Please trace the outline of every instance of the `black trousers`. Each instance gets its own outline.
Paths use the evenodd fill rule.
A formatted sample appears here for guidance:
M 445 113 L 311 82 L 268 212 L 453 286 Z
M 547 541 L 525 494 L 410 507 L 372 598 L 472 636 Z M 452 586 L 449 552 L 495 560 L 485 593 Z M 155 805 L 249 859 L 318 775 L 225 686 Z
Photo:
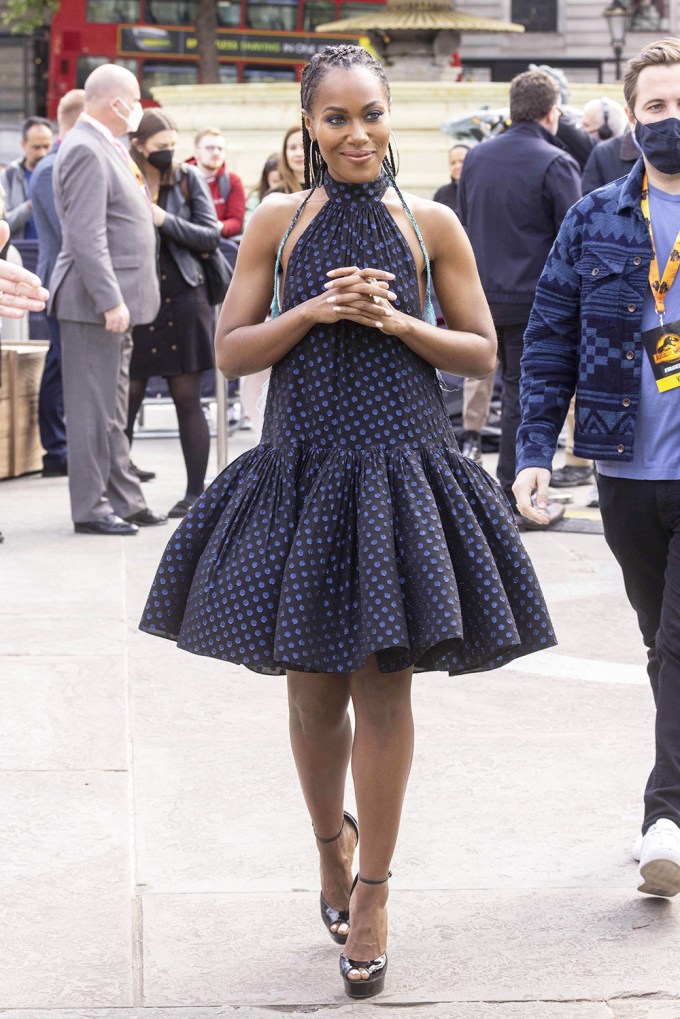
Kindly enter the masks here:
M 41 442 L 45 451 L 43 462 L 45 469 L 55 469 L 63 467 L 67 460 L 67 446 L 61 366 L 61 346 L 59 321 L 53 316 L 47 316 L 47 322 L 50 335 L 50 344 L 47 354 L 40 388 L 38 413 Z
M 523 339 L 529 319 L 519 323 L 506 325 L 495 323 L 498 339 L 498 354 L 501 366 L 502 382 L 501 411 L 501 430 L 497 471 L 498 480 L 513 508 L 517 507 L 512 488 L 516 472 L 516 439 L 521 420 L 520 397 L 520 362 L 523 349 Z
M 646 786 L 643 832 L 663 816 L 680 824 L 680 481 L 651 481 L 599 476 L 598 481 L 600 507 L 606 540 L 621 567 L 627 596 L 636 614 L 648 656 L 648 671 L 656 707 L 655 739 L 656 743 L 655 763 Z

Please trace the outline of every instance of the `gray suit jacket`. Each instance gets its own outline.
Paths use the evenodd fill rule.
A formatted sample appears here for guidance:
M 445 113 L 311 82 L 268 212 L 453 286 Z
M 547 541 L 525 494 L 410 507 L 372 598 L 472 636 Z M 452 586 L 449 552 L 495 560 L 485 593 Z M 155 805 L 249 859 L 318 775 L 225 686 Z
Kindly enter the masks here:
M 59 148 L 54 165 L 54 195 L 63 235 L 62 247 L 51 277 L 51 298 L 49 311 L 64 320 L 103 324 L 104 312 L 124 302 L 130 311 L 132 325 L 152 322 L 158 313 L 160 300 L 156 261 L 157 236 L 148 204 L 133 173 L 111 143 L 94 127 L 81 121 L 69 132 Z

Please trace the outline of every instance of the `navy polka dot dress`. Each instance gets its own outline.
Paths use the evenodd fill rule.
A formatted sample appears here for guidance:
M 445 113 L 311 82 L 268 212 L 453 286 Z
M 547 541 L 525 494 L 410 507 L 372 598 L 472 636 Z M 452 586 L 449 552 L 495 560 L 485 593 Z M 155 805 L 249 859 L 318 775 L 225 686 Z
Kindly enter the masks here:
M 286 669 L 339 674 L 355 670 L 374 652 L 381 670 L 447 671 L 456 674 L 493 668 L 556 642 L 540 589 L 503 492 L 481 467 L 460 455 L 434 369 L 398 339 L 348 322 L 316 325 L 272 370 L 261 444 L 228 466 L 183 520 L 167 544 L 140 625 L 145 632 L 169 638 L 190 652 L 244 665 L 261 674 L 283 674 Z M 283 297 L 283 311 L 322 292 L 329 269 L 354 264 L 389 268 L 395 275 L 396 308 L 422 318 L 415 262 L 408 244 L 382 200 L 388 184 L 385 177 L 356 186 L 325 179 L 328 200 L 296 243 L 289 259 Z

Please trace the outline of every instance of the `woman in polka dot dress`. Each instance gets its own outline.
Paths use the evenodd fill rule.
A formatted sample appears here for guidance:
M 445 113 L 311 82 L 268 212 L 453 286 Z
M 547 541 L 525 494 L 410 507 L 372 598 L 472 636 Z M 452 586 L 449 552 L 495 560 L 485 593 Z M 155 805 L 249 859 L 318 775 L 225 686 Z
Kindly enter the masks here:
M 252 215 L 217 329 L 218 367 L 231 379 L 273 366 L 261 444 L 231 464 L 192 509 L 167 545 L 146 606 L 141 629 L 175 640 L 182 649 L 288 678 L 291 742 L 320 853 L 322 918 L 334 940 L 345 946 L 339 961 L 345 990 L 353 998 L 381 991 L 387 966 L 387 883 L 412 756 L 411 673 L 441 670 L 453 675 L 492 668 L 556 642 L 538 584 L 501 490 L 477 464 L 461 457 L 444 407 L 436 369 L 480 379 L 496 363 L 495 333 L 467 239 L 454 214 L 444 206 L 409 195 L 408 204 L 396 187 L 390 148 L 390 91 L 382 66 L 362 48 L 340 45 L 314 56 L 302 75 L 302 102 L 309 191 L 268 196 Z M 351 757 L 359 824 L 344 811 L 343 796 Z M 431 280 L 449 328 L 432 323 Z M 361 827 L 360 869 L 352 885 L 352 860 Z M 351 698 L 355 715 L 354 734 L 346 711 Z M 274 316 L 266 322 L 275 278 Z

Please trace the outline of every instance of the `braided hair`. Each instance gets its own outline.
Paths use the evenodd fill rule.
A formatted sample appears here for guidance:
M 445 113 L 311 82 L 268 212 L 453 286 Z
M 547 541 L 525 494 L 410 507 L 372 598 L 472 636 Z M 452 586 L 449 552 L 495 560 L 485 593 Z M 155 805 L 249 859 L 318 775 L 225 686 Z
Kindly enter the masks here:
M 363 67 L 372 71 L 380 81 L 386 93 L 388 108 L 391 104 L 391 94 L 388 80 L 382 64 L 377 60 L 363 47 L 347 44 L 328 46 L 314 54 L 303 70 L 301 80 L 301 107 L 309 114 L 319 87 L 326 74 L 337 68 L 348 69 L 356 67 Z M 316 141 L 311 139 L 303 115 L 302 127 L 305 162 L 304 168 L 306 188 L 314 188 L 320 184 L 326 165 Z M 397 172 L 397 166 L 391 143 L 383 161 L 383 165 L 390 178 L 394 179 Z

